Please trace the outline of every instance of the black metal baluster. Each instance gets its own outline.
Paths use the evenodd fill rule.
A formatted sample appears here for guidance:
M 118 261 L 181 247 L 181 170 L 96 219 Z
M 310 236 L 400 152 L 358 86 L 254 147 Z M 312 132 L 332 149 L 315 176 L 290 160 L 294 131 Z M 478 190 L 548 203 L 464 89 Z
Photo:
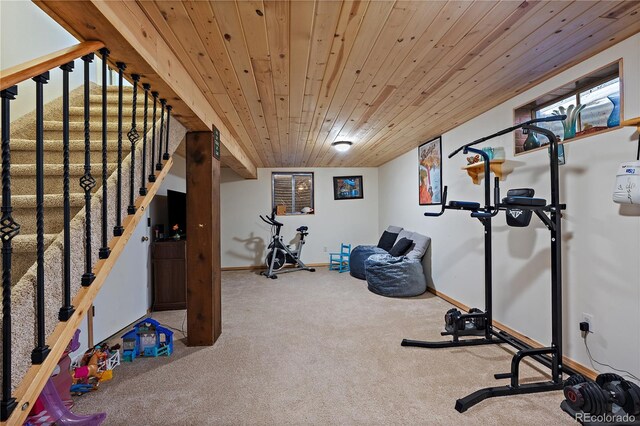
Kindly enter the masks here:
M 80 185 L 84 191 L 85 195 L 85 271 L 81 279 L 81 286 L 89 286 L 95 278 L 92 268 L 92 256 L 91 207 L 91 193 L 96 184 L 95 180 L 91 174 L 91 160 L 90 156 L 91 152 L 90 137 L 90 106 L 89 102 L 90 92 L 90 70 L 89 65 L 93 60 L 95 54 L 91 53 L 82 57 L 84 64 L 84 131 L 85 155 L 84 174 L 80 180 Z
M 141 184 L 139 190 L 139 194 L 144 197 L 147 193 L 146 182 L 147 177 L 146 174 L 146 158 L 147 148 L 148 112 L 148 97 L 150 86 L 148 83 L 143 84 L 144 94 L 144 107 L 143 130 L 143 140 L 142 157 L 141 164 L 142 168 L 141 173 Z
M 16 400 L 11 396 L 12 384 L 11 369 L 12 365 L 11 324 L 11 284 L 12 277 L 11 273 L 12 259 L 12 240 L 20 231 L 20 225 L 16 223 L 12 216 L 10 169 L 10 101 L 16 98 L 18 89 L 16 85 L 0 92 L 2 107 L 1 123 L 2 131 L 2 201 L 0 225 L 0 237 L 2 241 L 2 257 L 3 261 L 2 282 L 3 295 L 2 302 L 3 325 L 2 330 L 3 345 L 2 382 L 2 399 L 0 403 L 0 421 L 6 421 L 16 407 Z
M 132 116 L 132 120 L 131 129 L 127 135 L 131 144 L 130 178 L 129 187 L 129 204 L 126 212 L 130 215 L 135 214 L 136 210 L 135 203 L 135 156 L 136 144 L 139 139 L 139 135 L 137 131 L 136 117 L 137 109 L 137 88 L 140 78 L 139 74 L 132 74 L 133 83 Z
M 121 220 L 122 194 L 122 117 L 123 93 L 123 73 L 126 68 L 125 64 L 121 62 L 116 63 L 118 70 L 118 83 L 119 87 L 118 94 L 118 136 L 117 159 L 117 172 L 116 207 L 116 223 L 113 231 L 115 236 L 121 236 L 124 229 Z
M 49 72 L 46 72 L 32 79 L 36 82 L 36 244 L 36 264 L 37 268 L 36 287 L 36 347 L 32 350 L 31 359 L 33 364 L 41 364 L 46 358 L 50 351 L 45 340 L 45 297 L 44 292 L 45 288 L 44 277 L 44 165 L 44 130 L 43 126 L 44 116 L 43 85 L 47 83 L 49 79 Z
M 156 182 L 156 177 L 154 171 L 155 156 L 156 142 L 156 123 L 157 119 L 156 115 L 157 107 L 157 101 L 159 94 L 158 92 L 152 92 L 153 100 L 152 128 L 152 139 L 151 154 L 150 169 L 150 173 L 148 177 L 149 182 Z
M 69 196 L 70 192 L 69 183 L 69 73 L 73 71 L 74 67 L 74 62 L 70 62 L 60 67 L 63 72 L 63 135 L 63 204 L 64 226 L 63 230 L 64 238 L 63 261 L 63 306 L 60 308 L 58 317 L 60 321 L 67 321 L 75 311 L 74 307 L 71 304 L 71 291 L 70 282 L 71 278 L 70 255 L 70 203 Z
M 172 106 L 168 105 L 167 106 L 166 108 L 167 112 L 167 120 L 166 124 L 165 141 L 165 151 L 163 155 L 163 160 L 167 160 L 170 158 L 170 154 L 168 152 L 169 139 L 170 127 L 170 121 Z
M 162 170 L 162 149 L 163 141 L 164 119 L 164 114 L 166 103 L 166 99 L 160 99 L 161 107 L 161 115 L 160 134 L 158 144 L 158 157 L 157 162 L 154 168 L 158 171 Z
M 101 229 L 101 247 L 99 250 L 99 258 L 104 259 L 108 258 L 110 254 L 110 249 L 108 246 L 108 190 L 107 186 L 108 174 L 108 149 L 107 126 L 107 80 L 108 68 L 107 63 L 110 52 L 107 48 L 103 48 L 99 50 L 102 55 L 102 195 L 101 214 L 102 218 Z

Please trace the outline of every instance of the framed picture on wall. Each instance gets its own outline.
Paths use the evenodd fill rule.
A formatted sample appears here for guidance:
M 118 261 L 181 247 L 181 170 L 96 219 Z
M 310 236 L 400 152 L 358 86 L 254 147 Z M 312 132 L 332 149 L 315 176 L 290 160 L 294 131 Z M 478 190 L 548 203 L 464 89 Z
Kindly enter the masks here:
M 442 176 L 441 163 L 442 165 L 441 137 L 438 137 L 423 144 L 418 147 L 419 199 L 419 205 L 433 205 L 442 203 Z
M 334 200 L 355 199 L 363 199 L 363 176 L 340 176 L 338 177 L 333 177 Z

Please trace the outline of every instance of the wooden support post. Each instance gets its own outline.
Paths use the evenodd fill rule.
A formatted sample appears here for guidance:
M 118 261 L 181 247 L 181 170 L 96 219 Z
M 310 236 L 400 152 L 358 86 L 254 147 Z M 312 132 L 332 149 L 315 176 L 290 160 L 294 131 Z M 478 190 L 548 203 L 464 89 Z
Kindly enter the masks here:
M 187 323 L 188 335 L 187 342 L 189 346 L 212 346 L 221 333 L 221 278 L 220 243 L 220 161 L 214 157 L 213 132 L 189 132 L 186 139 L 187 209 Z

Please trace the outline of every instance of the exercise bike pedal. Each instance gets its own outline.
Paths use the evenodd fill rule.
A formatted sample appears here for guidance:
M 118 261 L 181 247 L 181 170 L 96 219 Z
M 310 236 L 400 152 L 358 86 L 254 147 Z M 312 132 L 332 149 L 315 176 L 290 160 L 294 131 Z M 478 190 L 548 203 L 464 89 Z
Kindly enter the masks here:
M 496 380 L 505 379 L 509 379 L 513 377 L 512 373 L 497 373 L 493 375 Z

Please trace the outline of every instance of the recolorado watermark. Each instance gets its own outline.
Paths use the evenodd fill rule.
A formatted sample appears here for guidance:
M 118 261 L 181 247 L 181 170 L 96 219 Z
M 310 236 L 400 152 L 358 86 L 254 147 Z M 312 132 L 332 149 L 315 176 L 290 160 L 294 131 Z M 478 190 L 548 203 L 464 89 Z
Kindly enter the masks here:
M 620 414 L 607 413 L 602 415 L 595 415 L 588 413 L 578 412 L 575 416 L 575 420 L 582 423 L 608 423 L 621 424 L 632 423 L 636 421 L 636 416 L 625 413 L 624 415 Z

